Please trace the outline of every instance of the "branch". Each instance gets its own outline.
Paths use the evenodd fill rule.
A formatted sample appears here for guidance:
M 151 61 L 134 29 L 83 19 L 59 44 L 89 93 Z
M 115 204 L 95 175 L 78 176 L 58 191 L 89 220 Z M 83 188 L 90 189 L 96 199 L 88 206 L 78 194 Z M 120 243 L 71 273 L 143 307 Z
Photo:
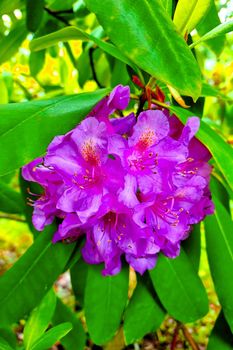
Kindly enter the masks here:
M 182 329 L 184 336 L 190 345 L 192 349 L 193 350 L 200 350 L 199 346 L 196 343 L 186 327 L 186 326 L 181 324 L 180 327 Z
M 57 12 L 53 11 L 46 7 L 44 7 L 44 10 L 49 14 L 55 18 L 60 21 L 67 26 L 70 26 L 69 22 L 61 16 L 60 17 L 59 12 Z
M 22 222 L 26 222 L 26 220 L 18 216 L 12 214 L 8 214 L 4 213 L 5 214 L 0 213 L 0 219 L 15 220 L 13 221 Z

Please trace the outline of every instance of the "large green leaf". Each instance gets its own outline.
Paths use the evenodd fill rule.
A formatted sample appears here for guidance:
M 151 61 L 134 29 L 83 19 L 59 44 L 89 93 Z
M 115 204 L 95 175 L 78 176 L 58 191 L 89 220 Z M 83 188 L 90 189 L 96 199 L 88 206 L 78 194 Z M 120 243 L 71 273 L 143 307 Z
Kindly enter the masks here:
M 24 21 L 22 20 L 23 21 L 18 21 L 11 31 L 10 31 L 8 35 L 3 38 L 0 42 L 0 64 L 1 64 L 10 59 L 17 51 L 19 47 L 25 38 L 26 38 L 27 32 Z
M 3 175 L 27 163 L 36 157 L 42 155 L 45 151 L 47 146 L 54 136 L 65 133 L 77 125 L 87 114 L 96 103 L 107 94 L 108 90 L 100 90 L 97 92 L 89 93 L 53 98 L 55 99 L 32 101 L 34 102 L 17 103 L 4 106 L 0 106 L 0 150 L 0 175 Z
M 233 223 L 229 214 L 225 208 L 218 199 L 214 196 L 215 210 L 215 214 L 206 218 L 205 220 L 206 240 L 207 253 L 212 277 L 219 300 L 222 306 L 225 317 L 233 333 L 233 300 L 232 296 L 233 286 L 233 280 L 232 276 L 233 266 Z
M 16 9 L 20 9 L 24 4 L 24 0 L 10 0 L 12 1 L 6 0 L 1 0 L 0 3 L 0 15 L 6 14 L 11 12 L 15 10 Z
M 174 23 L 176 26 L 178 31 L 183 35 L 184 35 L 191 32 L 196 26 L 205 16 L 208 11 L 211 4 L 211 0 L 179 0 L 177 5 L 176 8 L 174 16 Z
M 183 243 L 182 241 L 182 246 L 184 249 L 196 272 L 197 274 L 199 270 L 199 269 L 201 250 L 201 237 L 200 226 L 201 225 L 197 224 L 195 226 L 194 224 L 191 232 L 188 238 Z
M 127 268 L 123 268 L 120 273 L 114 276 L 107 276 L 105 277 L 101 275 L 102 265 L 90 265 L 88 271 L 85 293 L 85 298 L 84 305 L 85 313 L 88 330 L 94 343 L 99 345 L 107 343 L 114 335 L 119 327 L 123 312 L 126 305 L 128 292 L 128 277 L 129 273 Z
M 52 328 L 45 333 L 41 338 L 37 340 L 33 346 L 32 345 L 31 350 L 46 350 L 50 348 L 51 348 L 54 343 L 62 338 L 68 333 L 69 333 L 72 328 L 72 324 L 70 322 L 66 322 Z
M 72 287 L 75 297 L 78 303 L 83 307 L 84 303 L 84 299 L 86 282 L 88 270 L 88 265 L 81 257 L 78 262 L 75 264 L 73 266 L 70 270 L 70 272 Z
M 169 16 L 172 17 L 173 4 L 173 0 L 160 0 L 160 1 L 162 5 L 165 9 Z
M 86 335 L 82 326 L 81 322 L 73 311 L 67 306 L 58 298 L 57 299 L 57 303 L 55 312 L 53 318 L 53 325 L 56 325 L 62 322 L 69 322 L 71 323 L 73 328 L 72 329 L 66 336 L 62 338 L 61 342 L 65 347 L 65 349 L 70 350 L 83 350 L 86 342 Z
M 219 25 L 207 33 L 205 34 L 198 40 L 192 44 L 191 43 L 190 48 L 192 48 L 196 46 L 196 45 L 208 40 L 213 39 L 219 36 L 233 31 L 233 19 Z
M 157 330 L 160 326 L 165 316 L 165 312 L 161 306 L 152 296 L 143 281 L 138 280 L 136 288 L 130 301 L 125 312 L 124 323 L 124 333 L 126 344 L 130 344 L 141 338 L 146 334 L 153 331 Z
M 14 350 L 10 345 L 4 338 L 0 337 L 0 349 L 3 350 Z
M 39 28 L 41 22 L 43 17 L 44 7 L 44 0 L 36 0 L 32 1 L 30 0 L 26 0 L 26 21 L 28 30 L 34 32 Z
M 195 271 L 185 252 L 182 249 L 180 255 L 175 259 L 168 258 L 163 255 L 159 256 L 158 261 L 154 269 L 149 272 L 155 289 L 163 305 L 169 314 L 176 319 L 184 323 L 192 322 L 203 317 L 208 311 L 208 300 L 206 292 L 201 280 Z
M 212 129 L 203 121 L 201 121 L 201 126 L 197 134 L 197 138 L 204 143 L 205 146 L 209 149 L 219 168 L 223 174 L 231 189 L 233 189 L 233 151 L 230 145 L 229 145 Z M 172 106 L 170 110 L 176 114 L 183 123 L 186 123 L 188 117 L 194 115 L 190 111 L 177 107 Z
M 24 341 L 25 349 L 27 350 L 31 349 L 32 345 L 39 339 L 47 328 L 51 320 L 55 310 L 56 304 L 56 296 L 52 289 L 45 296 L 42 300 L 40 304 L 33 310 L 24 328 Z
M 0 182 L 0 211 L 1 211 L 9 213 L 15 213 L 22 214 L 24 211 L 24 202 L 23 202 L 21 194 L 10 188 L 9 186 L 2 182 Z
M 218 14 L 214 0 L 211 0 L 211 5 L 209 10 L 207 14 L 203 20 L 198 24 L 196 28 L 200 37 L 207 33 L 211 30 L 216 27 L 221 23 Z M 215 55 L 220 55 L 224 47 L 225 41 L 225 36 L 223 35 L 212 39 L 208 40 L 206 44 L 217 54 Z
M 116 47 L 110 43 L 105 42 L 101 40 L 97 37 L 93 35 L 89 34 L 82 30 L 72 26 L 68 27 L 35 39 L 31 41 L 30 45 L 31 51 L 36 51 L 44 49 L 52 46 L 56 44 L 61 41 L 65 42 L 71 40 L 93 41 L 97 45 L 104 51 L 112 56 L 129 65 L 133 68 L 136 69 L 134 64 Z
M 51 243 L 52 236 L 56 228 L 52 224 L 38 236 L 34 243 L 20 259 L 14 264 L 12 268 L 5 273 L 0 279 L 0 324 L 10 324 L 22 318 L 38 305 L 38 304 L 57 278 L 64 270 L 75 248 L 75 244 L 65 245 L 61 243 L 53 244 Z
M 190 96 L 196 100 L 200 94 L 201 90 L 201 75 L 197 64 L 191 52 L 184 41 L 177 32 L 175 27 L 166 11 L 159 0 L 155 0 L 151 1 L 145 0 L 136 1 L 132 0 L 120 0 L 122 1 L 109 0 L 104 2 L 104 6 L 99 0 L 86 0 L 87 7 L 95 13 L 100 23 L 113 42 L 127 57 L 141 68 L 156 78 L 172 86 L 182 94 Z M 168 57 L 170 60 L 168 65 Z
M 214 327 L 211 333 L 208 344 L 207 349 L 208 350 L 232 350 L 233 348 L 233 336 L 229 327 L 226 321 L 222 312 L 220 312 Z

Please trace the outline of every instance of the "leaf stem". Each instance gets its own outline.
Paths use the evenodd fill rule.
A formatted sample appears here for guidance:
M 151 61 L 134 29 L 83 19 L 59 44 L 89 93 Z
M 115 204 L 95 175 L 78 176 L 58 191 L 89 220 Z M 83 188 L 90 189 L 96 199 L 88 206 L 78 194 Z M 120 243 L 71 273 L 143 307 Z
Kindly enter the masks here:
M 170 350 L 175 350 L 177 341 L 178 339 L 179 330 L 181 326 L 180 322 L 177 322 L 177 323 L 174 333 L 171 345 Z
M 49 14 L 55 18 L 60 21 L 67 26 L 70 26 L 69 22 L 61 16 L 56 12 L 46 7 L 44 7 L 44 10 Z
M 199 346 L 198 346 L 189 332 L 185 325 L 181 324 L 180 327 L 181 328 L 184 335 L 184 336 L 190 345 L 192 349 L 193 350 L 200 350 Z
M 18 216 L 12 214 L 8 214 L 4 213 L 5 214 L 0 213 L 0 219 L 15 220 L 13 221 L 22 222 L 26 222 L 26 220 Z

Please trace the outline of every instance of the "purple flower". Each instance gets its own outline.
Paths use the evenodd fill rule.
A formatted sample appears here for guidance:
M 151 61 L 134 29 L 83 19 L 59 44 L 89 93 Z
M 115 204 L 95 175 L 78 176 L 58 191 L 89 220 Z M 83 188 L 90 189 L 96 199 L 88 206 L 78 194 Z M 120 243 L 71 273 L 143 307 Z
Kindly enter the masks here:
M 207 162 L 210 158 L 210 154 L 206 147 L 194 137 L 200 125 L 197 117 L 190 117 L 185 126 L 174 116 L 170 117 L 168 113 L 160 110 L 147 110 L 140 113 L 137 119 L 133 112 L 122 117 L 113 118 L 112 114 L 117 110 L 123 110 L 128 106 L 130 95 L 129 88 L 118 85 L 109 96 L 105 97 L 76 128 L 64 135 L 55 137 L 48 147 L 46 154 L 23 167 L 23 175 L 25 179 L 39 183 L 44 191 L 34 202 L 33 223 L 38 230 L 43 230 L 44 226 L 50 224 L 57 216 L 61 222 L 53 238 L 53 243 L 63 240 L 70 242 L 85 236 L 85 244 L 82 250 L 82 254 L 86 262 L 92 264 L 104 263 L 103 275 L 112 275 L 120 272 L 123 255 L 130 266 L 142 275 L 145 270 L 154 268 L 159 252 L 173 259 L 179 254 L 181 242 L 188 237 L 192 225 L 201 221 L 207 215 L 212 214 L 214 209 L 209 188 L 209 182 L 211 167 Z

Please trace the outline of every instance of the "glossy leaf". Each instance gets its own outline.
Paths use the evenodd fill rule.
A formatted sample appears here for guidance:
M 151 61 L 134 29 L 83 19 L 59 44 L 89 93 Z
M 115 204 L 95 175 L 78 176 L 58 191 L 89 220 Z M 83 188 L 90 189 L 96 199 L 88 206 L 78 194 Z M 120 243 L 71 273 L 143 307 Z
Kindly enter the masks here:
M 62 338 L 68 333 L 69 333 L 72 328 L 72 324 L 68 322 L 66 322 L 52 328 L 45 333 L 31 348 L 31 350 L 46 350 L 50 348 L 51 348 L 54 343 Z
M 192 54 L 188 48 L 184 40 L 178 35 L 175 27 L 159 0 L 155 0 L 150 2 L 146 0 L 135 1 L 131 0 L 116 1 L 112 0 L 105 2 L 105 6 L 98 0 L 86 0 L 87 7 L 95 13 L 100 23 L 113 42 L 121 51 L 121 52 L 142 69 L 156 78 L 170 85 L 182 94 L 190 96 L 196 100 L 200 94 L 201 90 L 201 75 L 197 64 Z M 170 59 L 169 66 L 167 63 L 168 56 Z
M 222 203 L 226 210 L 230 213 L 230 206 L 229 199 L 229 195 L 225 187 L 224 186 L 216 177 L 212 176 L 210 180 L 210 189 L 212 194 Z
M 13 267 L 4 274 L 0 279 L 0 324 L 10 324 L 19 320 L 29 313 L 32 309 L 36 307 L 57 278 L 64 270 L 75 247 L 74 244 L 65 245 L 61 243 L 54 245 L 51 241 L 53 234 L 56 229 L 52 224 L 38 236 L 34 243 L 20 259 L 15 263 Z
M 137 340 L 141 339 L 145 334 L 156 331 L 160 326 L 165 316 L 165 312 L 161 306 L 153 297 L 150 293 L 143 281 L 138 280 L 136 288 L 130 301 L 125 312 L 124 321 L 124 327 L 123 325 L 125 339 L 127 344 L 133 343 Z
M 29 318 L 26 323 L 24 330 L 24 341 L 25 349 L 27 350 L 31 349 L 32 345 L 39 339 L 47 328 L 52 318 L 56 305 L 56 297 L 54 292 L 51 289 L 45 296 L 37 307 L 32 312 Z
M 78 302 L 83 308 L 84 303 L 84 299 L 86 282 L 88 270 L 88 265 L 81 257 L 78 262 L 71 268 L 70 272 L 72 287 L 75 297 Z
M 182 242 L 182 246 L 184 249 L 195 270 L 197 274 L 199 270 L 200 259 L 201 253 L 201 239 L 200 224 L 195 224 L 197 225 L 193 225 L 192 231 L 190 233 L 188 238 Z
M 41 70 L 43 68 L 45 61 L 45 50 L 41 50 L 40 52 L 33 52 L 30 54 L 29 63 L 29 64 L 31 75 L 35 77 Z
M 56 325 L 62 322 L 70 322 L 72 325 L 72 329 L 66 336 L 62 338 L 61 342 L 67 350 L 83 350 L 86 342 L 86 335 L 83 328 L 81 321 L 80 321 L 75 313 L 58 298 L 57 299 L 57 303 L 55 312 L 53 318 L 53 325 Z
M 7 104 L 9 102 L 8 95 L 8 90 L 4 80 L 1 75 L 0 77 L 0 92 L 1 90 L 0 99 L 0 104 Z
M 36 0 L 30 1 L 32 0 L 26 0 L 26 21 L 28 30 L 32 32 L 35 32 L 39 27 L 43 17 L 44 7 L 44 0 Z
M 3 350 L 14 350 L 10 345 L 4 338 L 0 337 L 0 349 Z
M 32 51 L 36 51 L 44 49 L 56 44 L 61 41 L 65 42 L 70 40 L 74 40 L 93 41 L 97 45 L 104 51 L 116 58 L 131 66 L 133 68 L 135 68 L 133 64 L 127 57 L 122 54 L 120 50 L 113 45 L 109 43 L 103 41 L 93 35 L 89 34 L 78 28 L 70 26 L 44 36 L 35 39 L 30 43 L 30 47 Z
M 0 64 L 1 64 L 8 60 L 17 52 L 19 47 L 25 38 L 26 38 L 27 32 L 24 21 L 23 20 L 16 23 L 16 24 L 7 36 L 6 36 L 1 40 L 0 41 Z
M 1 151 L 0 156 L 0 175 L 3 175 L 27 163 L 33 159 L 43 154 L 54 136 L 65 133 L 77 125 L 88 113 L 97 102 L 107 94 L 108 90 L 99 90 L 98 92 L 88 93 L 54 98 L 54 99 L 12 104 L 7 106 L 0 106 L 0 131 L 0 147 Z
M 4 183 L 0 181 L 0 211 L 2 211 L 8 213 L 12 213 L 23 214 L 24 210 L 23 211 L 24 202 L 23 202 L 21 194 L 12 189 L 7 185 Z
M 128 268 L 123 268 L 120 273 L 114 276 L 107 276 L 105 277 L 101 275 L 102 265 L 89 265 L 88 270 L 87 282 L 86 283 L 84 306 L 87 325 L 91 338 L 95 344 L 99 345 L 107 343 L 114 335 L 118 329 L 127 300 L 128 292 Z
M 232 297 L 233 283 L 233 279 L 229 277 L 232 275 L 233 267 L 233 222 L 228 212 L 217 198 L 214 196 L 215 210 L 215 214 L 206 218 L 205 220 L 206 240 L 207 253 L 212 277 L 219 300 L 222 306 L 225 317 L 233 333 L 233 301 Z
M 180 254 L 177 258 L 173 259 L 168 258 L 163 255 L 159 256 L 156 266 L 153 270 L 150 270 L 150 274 L 155 290 L 159 297 L 161 302 L 169 314 L 176 319 L 184 323 L 192 322 L 203 317 L 208 311 L 208 300 L 206 292 L 201 280 L 195 271 L 185 252 L 182 249 Z
M 24 4 L 24 0 L 10 0 L 12 1 L 6 0 L 1 0 L 0 3 L 0 15 L 3 15 L 11 12 L 15 10 L 16 9 L 20 9 Z
M 221 23 L 218 14 L 216 6 L 214 0 L 211 0 L 211 4 L 207 14 L 203 20 L 198 24 L 197 28 L 196 28 L 200 37 L 207 33 L 211 30 L 216 27 Z M 225 37 L 226 36 L 222 35 L 209 40 L 205 43 L 217 54 L 215 55 L 220 55 L 224 47 L 225 41 Z
M 201 126 L 197 134 L 197 138 L 204 143 L 207 148 L 209 149 L 219 168 L 223 174 L 231 189 L 233 189 L 233 171 L 232 173 L 233 165 L 233 151 L 231 147 L 212 129 L 203 121 L 201 121 Z M 190 111 L 185 110 L 181 108 L 172 106 L 170 110 L 177 115 L 182 122 L 185 123 L 189 117 L 193 115 Z
M 232 350 L 233 346 L 233 336 L 229 327 L 226 321 L 222 312 L 220 312 L 214 327 L 211 333 L 208 344 L 207 349 L 208 350 Z
M 204 18 L 208 11 L 211 3 L 211 0 L 179 0 L 177 5 L 176 8 L 174 16 L 174 24 L 176 25 L 177 29 L 183 36 L 192 31 L 200 21 Z
M 233 31 L 233 19 L 219 25 L 204 35 L 198 40 L 192 44 L 191 43 L 190 48 L 192 48 L 199 44 L 203 42 L 217 37 Z
M 169 16 L 172 17 L 173 4 L 173 0 L 161 0 L 161 3 L 164 8 Z

